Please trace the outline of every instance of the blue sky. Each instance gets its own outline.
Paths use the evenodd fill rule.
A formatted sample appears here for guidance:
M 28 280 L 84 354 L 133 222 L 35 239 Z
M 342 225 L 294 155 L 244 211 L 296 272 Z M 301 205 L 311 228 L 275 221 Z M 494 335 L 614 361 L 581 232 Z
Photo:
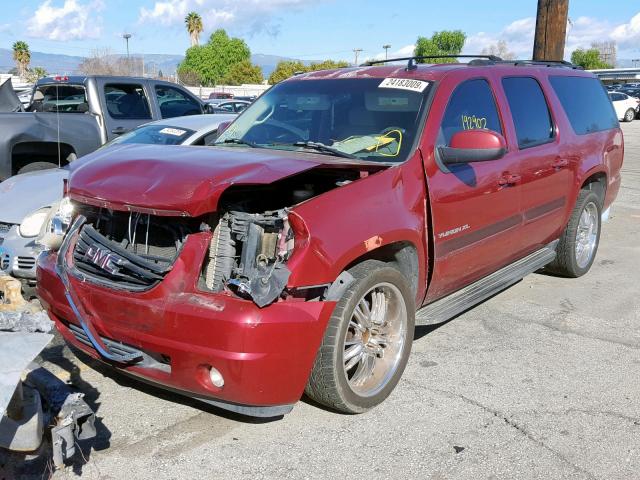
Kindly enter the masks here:
M 186 12 L 193 10 L 203 15 L 205 28 L 204 38 L 216 28 L 225 28 L 232 35 L 244 38 L 254 53 L 272 54 L 307 59 L 353 59 L 353 48 L 363 48 L 360 59 L 381 56 L 382 44 L 392 44 L 390 54 L 408 54 L 418 35 L 428 36 L 441 29 L 462 29 L 468 36 L 465 52 L 476 53 L 499 40 L 506 40 L 509 49 L 521 57 L 530 57 L 537 1 L 533 0 L 503 1 L 494 0 L 453 2 L 418 0 L 169 0 L 26 0 L 19 2 L 0 0 L 3 12 L 0 22 L 0 47 L 10 48 L 14 40 L 26 40 L 33 51 L 88 56 L 92 50 L 108 48 L 115 52 L 124 52 L 124 42 L 120 37 L 123 31 L 132 32 L 131 51 L 137 53 L 182 54 L 189 44 L 183 21 Z M 640 58 L 640 2 L 628 0 L 613 3 L 600 0 L 570 0 L 570 16 L 571 22 L 567 48 L 568 54 L 578 46 L 588 47 L 593 40 L 617 40 L 620 58 Z

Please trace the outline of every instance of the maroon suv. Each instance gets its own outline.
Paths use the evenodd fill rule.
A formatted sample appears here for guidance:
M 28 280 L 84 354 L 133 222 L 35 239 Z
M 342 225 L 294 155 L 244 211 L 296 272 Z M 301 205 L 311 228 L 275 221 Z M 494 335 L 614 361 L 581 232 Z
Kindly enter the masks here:
M 409 357 L 415 325 L 443 322 L 540 268 L 567 277 L 578 277 L 589 271 L 597 251 L 602 216 L 618 194 L 624 141 L 615 113 L 599 80 L 591 74 L 564 63 L 505 62 L 491 56 L 463 64 L 421 65 L 414 58 L 401 64 L 368 66 L 303 74 L 282 82 L 260 97 L 209 147 L 127 145 L 97 152 L 74 168 L 67 190 L 75 210 L 61 248 L 41 257 L 38 272 L 39 295 L 67 343 L 131 375 L 224 408 L 252 415 L 271 416 L 288 412 L 304 392 L 318 402 L 342 412 L 362 412 L 383 401 L 397 385 Z

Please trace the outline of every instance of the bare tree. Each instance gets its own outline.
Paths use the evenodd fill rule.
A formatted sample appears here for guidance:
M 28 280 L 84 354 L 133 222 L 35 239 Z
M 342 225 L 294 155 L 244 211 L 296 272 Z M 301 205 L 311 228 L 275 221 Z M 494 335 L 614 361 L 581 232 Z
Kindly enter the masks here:
M 144 72 L 144 61 L 142 57 L 132 56 L 129 58 L 114 54 L 108 49 L 99 49 L 93 51 L 90 57 L 85 58 L 79 66 L 79 70 L 84 74 L 89 75 L 106 75 L 129 76 L 142 76 Z
M 495 44 L 490 45 L 484 48 L 481 53 L 484 55 L 494 55 L 499 57 L 505 60 L 512 60 L 516 57 L 514 53 L 508 49 L 508 44 L 504 40 L 500 40 Z

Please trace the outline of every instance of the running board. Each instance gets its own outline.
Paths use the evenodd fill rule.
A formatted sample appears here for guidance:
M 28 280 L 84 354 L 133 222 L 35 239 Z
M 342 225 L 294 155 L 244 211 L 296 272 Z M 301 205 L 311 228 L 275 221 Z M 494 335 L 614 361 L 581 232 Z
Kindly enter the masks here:
M 548 246 L 533 253 L 445 297 L 423 307 L 416 312 L 415 325 L 434 325 L 450 319 L 476 305 L 495 294 L 516 283 L 527 275 L 536 271 L 553 261 L 556 255 L 556 241 Z

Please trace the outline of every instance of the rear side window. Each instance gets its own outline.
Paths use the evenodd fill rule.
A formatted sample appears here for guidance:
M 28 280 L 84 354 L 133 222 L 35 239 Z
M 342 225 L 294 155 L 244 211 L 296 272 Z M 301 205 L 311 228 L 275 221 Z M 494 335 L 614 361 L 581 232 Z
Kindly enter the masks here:
M 546 143 L 553 139 L 554 133 L 551 117 L 546 100 L 539 84 L 533 77 L 512 77 L 501 80 L 508 101 L 515 127 L 519 148 L 522 149 Z
M 459 131 L 474 129 L 488 129 L 502 134 L 502 128 L 492 90 L 488 82 L 483 79 L 473 79 L 460 84 L 453 92 L 446 109 L 440 129 L 439 144 L 449 145 L 452 136 Z
M 151 119 L 149 104 L 142 85 L 136 84 L 109 84 L 105 86 L 105 96 L 108 113 L 114 119 Z
M 614 110 L 600 81 L 594 78 L 561 76 L 550 76 L 550 82 L 559 99 L 576 134 L 582 135 L 618 127 L 618 121 Z

